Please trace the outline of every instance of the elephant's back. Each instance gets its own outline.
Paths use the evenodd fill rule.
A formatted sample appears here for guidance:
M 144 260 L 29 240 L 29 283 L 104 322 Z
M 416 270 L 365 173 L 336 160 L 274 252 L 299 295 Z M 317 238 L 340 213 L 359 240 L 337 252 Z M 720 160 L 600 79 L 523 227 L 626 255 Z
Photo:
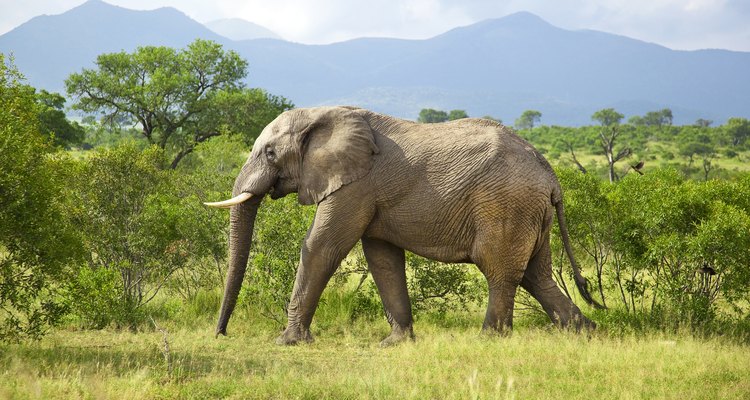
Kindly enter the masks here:
M 554 172 L 544 157 L 529 143 L 508 128 L 492 121 L 481 119 L 463 119 L 446 123 L 428 124 L 411 123 L 394 130 L 384 132 L 377 140 L 388 163 L 398 165 L 398 172 L 403 175 L 410 174 L 426 181 L 441 191 L 446 192 L 466 190 L 466 185 L 474 185 L 491 182 L 501 186 L 507 184 L 507 180 L 525 180 L 537 183 L 545 187 L 549 186 L 550 180 L 554 181 Z
M 376 237 L 404 246 L 418 254 L 445 261 L 465 260 L 470 257 L 476 235 L 489 221 L 495 226 L 519 223 L 532 227 L 539 224 L 545 211 L 549 207 L 554 181 L 549 179 L 548 164 L 535 149 L 508 129 L 488 121 L 469 120 L 443 124 L 404 124 L 391 131 L 377 132 L 375 140 L 380 150 L 368 179 L 375 194 L 378 211 L 373 225 L 369 232 Z

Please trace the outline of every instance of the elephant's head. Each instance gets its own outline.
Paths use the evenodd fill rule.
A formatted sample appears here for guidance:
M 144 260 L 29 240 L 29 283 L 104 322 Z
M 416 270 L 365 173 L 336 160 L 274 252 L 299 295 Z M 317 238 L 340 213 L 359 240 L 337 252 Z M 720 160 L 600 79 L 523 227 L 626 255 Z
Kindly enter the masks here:
M 284 112 L 266 127 L 257 139 L 249 156 L 234 184 L 232 199 L 216 203 L 205 203 L 210 206 L 231 208 L 230 220 L 229 269 L 216 334 L 225 334 L 228 322 L 237 300 L 246 269 L 254 221 L 261 200 L 267 192 L 275 199 L 297 191 L 300 204 L 316 204 L 341 187 L 368 174 L 372 166 L 374 154 L 379 153 L 370 126 L 355 109 L 344 107 L 323 107 L 308 109 L 297 109 Z

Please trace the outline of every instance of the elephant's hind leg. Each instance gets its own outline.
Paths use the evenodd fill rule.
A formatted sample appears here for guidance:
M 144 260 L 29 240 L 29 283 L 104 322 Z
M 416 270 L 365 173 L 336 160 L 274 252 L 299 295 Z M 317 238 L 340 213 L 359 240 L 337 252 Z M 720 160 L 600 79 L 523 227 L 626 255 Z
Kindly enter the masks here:
M 475 217 L 476 233 L 472 247 L 471 259 L 485 276 L 488 282 L 489 296 L 488 306 L 483 326 L 483 331 L 494 331 L 507 334 L 512 328 L 515 295 L 529 261 L 534 253 L 542 226 L 541 222 L 537 216 L 541 210 L 540 202 L 532 199 L 524 199 L 509 207 L 517 198 L 511 193 L 498 204 L 493 203 L 482 209 Z
M 476 263 L 480 270 L 485 276 L 488 282 L 489 294 L 488 306 L 483 326 L 483 331 L 488 332 L 509 333 L 512 328 L 514 301 L 515 295 L 523 275 L 527 262 L 522 257 L 507 245 L 507 249 L 491 252 L 492 257 L 481 257 Z
M 390 335 L 381 342 L 381 347 L 389 346 L 400 342 L 406 339 L 414 339 L 412 324 L 412 313 L 407 288 L 405 270 L 405 257 L 404 250 L 385 241 L 362 237 L 363 249 L 368 265 L 381 297 L 387 319 L 392 329 Z
M 593 327 L 594 323 L 584 316 L 579 309 L 560 289 L 552 278 L 551 263 L 551 254 L 549 240 L 549 233 L 547 233 L 539 250 L 531 259 L 521 282 L 521 286 L 529 292 L 539 302 L 554 324 L 563 327 L 573 326 L 577 331 L 584 327 Z

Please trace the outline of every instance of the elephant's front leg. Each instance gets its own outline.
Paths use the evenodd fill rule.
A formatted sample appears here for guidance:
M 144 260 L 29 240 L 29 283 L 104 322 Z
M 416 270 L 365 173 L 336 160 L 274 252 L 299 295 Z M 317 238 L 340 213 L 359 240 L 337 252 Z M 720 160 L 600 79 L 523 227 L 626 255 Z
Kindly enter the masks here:
M 302 245 L 300 261 L 292 294 L 288 309 L 288 326 L 277 340 L 278 344 L 290 345 L 301 341 L 310 343 L 313 339 L 309 329 L 323 290 L 343 259 L 361 236 L 372 217 L 372 212 L 367 208 L 362 206 L 362 202 L 337 200 L 332 196 L 319 204 L 314 220 Z
M 407 289 L 405 269 L 405 255 L 404 250 L 389 243 L 376 239 L 362 238 L 363 251 L 382 300 L 386 316 L 392 330 L 390 335 L 381 342 L 381 346 L 386 347 L 408 339 L 414 339 L 411 307 Z

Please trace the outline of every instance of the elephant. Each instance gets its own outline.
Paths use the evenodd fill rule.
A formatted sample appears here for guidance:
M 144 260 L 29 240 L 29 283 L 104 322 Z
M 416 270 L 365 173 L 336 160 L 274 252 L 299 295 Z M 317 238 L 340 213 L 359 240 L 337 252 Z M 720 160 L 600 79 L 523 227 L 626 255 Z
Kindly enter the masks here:
M 601 307 L 590 294 L 574 258 L 564 216 L 561 186 L 549 162 L 530 144 L 505 126 L 485 119 L 466 119 L 434 124 L 417 123 L 350 106 L 295 108 L 284 112 L 262 130 L 235 181 L 231 199 L 206 205 L 230 209 L 229 266 L 216 333 L 224 336 L 245 275 L 256 214 L 262 198 L 267 194 L 274 200 L 295 192 L 301 205 L 317 205 L 314 219 L 303 241 L 295 281 L 288 308 L 288 324 L 276 343 L 289 344 L 313 341 L 309 328 L 322 293 L 330 278 L 355 244 L 360 240 L 369 269 L 378 290 L 391 331 L 381 344 L 388 345 L 414 338 L 412 312 L 408 295 L 405 267 L 405 250 L 443 263 L 475 263 L 488 282 L 489 298 L 482 330 L 507 334 L 512 328 L 514 298 L 519 284 L 537 300 L 555 325 L 592 329 L 596 327 L 558 287 L 551 273 L 550 229 L 556 215 L 565 249 L 573 269 L 576 286 L 585 301 L 595 307 Z

